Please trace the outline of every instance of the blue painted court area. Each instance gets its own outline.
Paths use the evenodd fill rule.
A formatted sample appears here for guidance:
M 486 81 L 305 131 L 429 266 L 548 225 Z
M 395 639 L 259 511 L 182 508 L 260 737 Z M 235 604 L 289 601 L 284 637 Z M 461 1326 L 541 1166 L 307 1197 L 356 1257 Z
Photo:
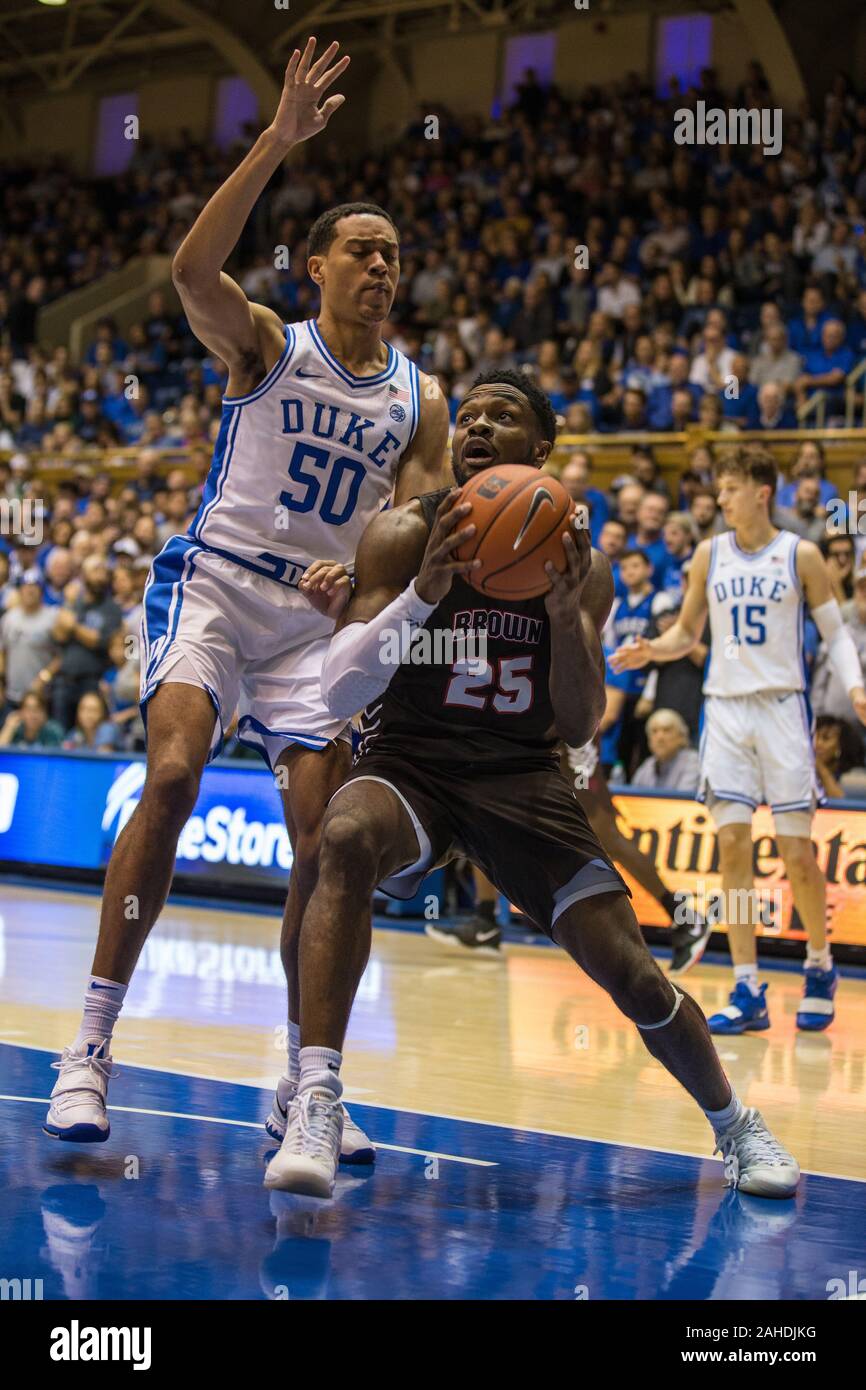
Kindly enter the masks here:
M 866 1244 L 866 1184 L 807 1174 L 795 1202 L 772 1203 L 724 1191 L 720 1162 L 353 1104 L 357 1119 L 382 1146 L 375 1169 L 343 1168 L 332 1203 L 268 1193 L 261 1185 L 265 1156 L 273 1146 L 260 1128 L 271 1094 L 251 1087 L 124 1067 L 111 1110 L 112 1135 L 104 1146 L 65 1145 L 49 1139 L 40 1130 L 52 1077 L 46 1053 L 3 1044 L 0 1048 L 0 1241 L 4 1278 L 42 1279 L 45 1299 L 674 1299 L 827 1299 L 827 1282 L 859 1267 Z

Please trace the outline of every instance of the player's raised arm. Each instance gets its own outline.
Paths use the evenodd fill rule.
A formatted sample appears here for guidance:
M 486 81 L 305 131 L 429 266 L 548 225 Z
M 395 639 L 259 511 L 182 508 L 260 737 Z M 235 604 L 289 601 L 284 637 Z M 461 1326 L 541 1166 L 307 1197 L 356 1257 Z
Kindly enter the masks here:
M 619 647 L 610 657 L 611 668 L 616 671 L 641 668 L 652 662 L 670 662 L 687 655 L 699 641 L 704 629 L 707 613 L 706 587 L 712 543 L 705 539 L 697 548 L 688 574 L 686 591 L 679 618 L 663 635 L 650 639 L 641 637 Z
M 172 278 L 194 333 L 204 345 L 219 355 L 230 367 L 229 394 L 243 394 L 260 380 L 283 350 L 283 326 L 277 314 L 264 306 L 250 304 L 240 286 L 221 269 L 233 251 L 255 203 L 280 164 L 293 147 L 321 131 L 345 99 L 337 94 L 322 102 L 325 91 L 349 65 L 348 55 L 330 66 L 339 46 L 333 42 L 314 63 L 316 41 L 311 37 L 302 53 L 296 49 L 287 66 L 282 94 L 273 122 L 260 136 L 240 164 L 206 204 L 173 258 Z
M 866 725 L 866 690 L 863 673 L 855 644 L 843 621 L 839 604 L 833 593 L 825 561 L 819 549 L 814 543 L 802 540 L 797 545 L 796 560 L 797 573 L 808 605 L 821 637 L 826 644 L 832 666 L 848 695 L 859 720 Z
M 453 485 L 454 479 L 451 462 L 447 452 L 449 417 L 446 399 L 435 378 L 420 373 L 420 415 L 418 427 L 409 448 L 400 460 L 395 489 L 395 503 L 398 505 L 420 495 Z

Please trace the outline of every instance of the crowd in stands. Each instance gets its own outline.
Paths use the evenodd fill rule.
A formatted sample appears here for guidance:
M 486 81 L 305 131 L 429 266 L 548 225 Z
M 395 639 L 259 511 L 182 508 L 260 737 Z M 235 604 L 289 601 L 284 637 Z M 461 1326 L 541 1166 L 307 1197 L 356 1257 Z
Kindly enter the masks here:
M 387 332 L 394 343 L 439 379 L 453 406 L 479 371 L 504 366 L 527 369 L 551 397 L 565 433 L 678 431 L 691 424 L 728 432 L 792 428 L 799 408 L 819 387 L 827 393 L 827 425 L 844 418 L 844 379 L 866 353 L 866 100 L 841 75 L 817 106 L 784 113 L 784 151 L 774 158 L 751 146 L 681 146 L 672 139 L 674 111 L 700 99 L 712 107 L 775 105 L 760 64 L 751 63 L 738 92 L 722 92 L 711 68 L 696 88 L 660 99 L 637 77 L 569 97 L 526 74 L 515 104 L 495 119 L 441 113 L 438 137 L 429 140 L 429 112 L 420 113 L 385 156 L 354 159 L 325 137 L 309 149 L 309 163 L 284 167 L 257 205 L 230 268 L 250 298 L 270 305 L 290 322 L 316 314 L 316 291 L 306 274 L 306 231 L 321 211 L 343 200 L 373 201 L 387 208 L 401 232 L 402 277 Z M 110 318 L 98 324 L 80 362 L 39 340 L 39 310 L 141 254 L 174 254 L 197 212 L 240 157 L 186 135 L 169 148 L 141 137 L 125 175 L 99 181 L 76 173 L 57 159 L 3 170 L 0 185 L 0 501 L 33 502 L 44 535 L 37 546 L 0 535 L 0 743 L 108 750 L 142 748 L 144 733 L 137 707 L 137 629 L 147 571 L 155 553 L 194 515 L 219 427 L 226 366 L 199 346 L 169 293 L 153 290 L 143 319 L 122 331 Z M 687 453 L 673 496 L 647 444 L 636 444 L 624 475 L 605 491 L 586 452 L 573 452 L 564 472 L 569 487 L 590 509 L 593 539 L 616 564 L 618 641 L 629 631 L 661 630 L 675 618 L 693 546 L 720 527 L 712 480 L 712 449 L 702 445 Z M 654 777 L 694 744 L 699 721 L 702 652 L 611 688 L 603 761 L 628 777 L 647 761 L 644 721 L 650 713 L 673 712 L 650 726 Z M 815 432 L 777 493 L 776 522 L 822 545 L 859 650 L 866 652 L 866 538 L 826 524 L 836 494 Z M 840 784 L 863 759 L 862 742 L 813 633 L 808 656 L 816 709 L 844 727 L 824 737 L 827 774 Z M 132 449 L 136 477 L 119 484 L 114 466 L 118 448 Z M 850 481 L 866 508 L 866 458 Z M 182 450 L 183 466 L 164 470 L 159 452 Z M 53 484 L 50 466 L 59 464 L 73 477 Z
M 348 158 L 335 142 L 316 142 L 306 166 L 290 164 L 274 179 L 242 236 L 234 270 L 246 293 L 294 321 L 316 313 L 316 291 L 306 274 L 306 231 L 321 210 L 351 198 L 377 202 L 390 211 L 401 233 L 402 277 L 389 328 L 393 340 L 442 381 L 453 404 L 477 370 L 515 364 L 531 369 L 573 432 L 676 429 L 691 421 L 728 430 L 792 428 L 796 409 L 818 387 L 828 392 L 828 424 L 844 415 L 844 378 L 866 354 L 866 101 L 840 76 L 816 111 L 785 112 L 783 152 L 774 158 L 751 146 L 682 146 L 673 141 L 674 111 L 699 99 L 711 106 L 774 104 L 760 65 L 752 62 L 739 92 L 721 92 L 713 69 L 705 70 L 699 87 L 660 99 L 636 77 L 570 98 L 526 75 L 516 104 L 497 119 L 441 114 L 438 139 L 425 139 L 430 113 L 421 113 L 385 157 Z M 122 334 L 109 319 L 100 325 L 80 365 L 38 343 L 39 308 L 141 253 L 174 253 L 195 215 L 239 157 L 187 136 L 168 149 L 141 138 L 125 175 L 100 181 L 76 175 L 56 159 L 4 172 L 0 239 L 0 447 L 72 455 L 84 445 L 207 445 L 217 427 L 225 368 L 199 348 L 185 320 L 156 289 L 141 320 Z M 123 385 L 132 374 L 139 385 L 134 395 Z

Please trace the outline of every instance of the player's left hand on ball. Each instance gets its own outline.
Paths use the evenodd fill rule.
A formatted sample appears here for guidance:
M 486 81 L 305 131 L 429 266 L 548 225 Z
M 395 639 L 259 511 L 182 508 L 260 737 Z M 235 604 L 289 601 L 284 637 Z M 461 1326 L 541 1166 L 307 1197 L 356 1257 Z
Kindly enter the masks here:
M 317 559 L 305 572 L 298 587 L 318 613 L 335 620 L 341 615 L 351 596 L 352 590 L 352 582 L 347 570 L 342 564 Z
M 580 523 L 580 517 L 573 517 L 571 529 L 561 537 L 566 560 L 566 568 L 561 574 L 549 560 L 545 565 L 545 571 L 552 586 L 545 598 L 545 604 L 550 617 L 573 617 L 579 606 L 580 595 L 589 573 L 592 561 L 589 531 Z

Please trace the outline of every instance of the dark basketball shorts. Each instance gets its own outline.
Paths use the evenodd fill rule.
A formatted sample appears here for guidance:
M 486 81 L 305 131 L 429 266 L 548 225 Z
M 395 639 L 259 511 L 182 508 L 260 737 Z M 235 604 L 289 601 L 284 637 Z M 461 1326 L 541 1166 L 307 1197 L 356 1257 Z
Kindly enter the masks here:
M 358 760 L 334 799 L 347 787 L 368 778 L 387 785 L 399 798 L 412 821 L 418 841 L 418 858 L 390 875 L 379 887 L 390 896 L 405 900 L 415 897 L 426 874 L 435 866 L 463 854 L 476 864 L 508 900 L 551 937 L 557 920 L 568 907 L 605 892 L 630 892 L 596 837 L 568 782 L 555 763 L 521 769 L 519 763 L 503 769 L 477 763 L 458 768 L 445 764 L 419 765 L 398 754 L 374 751 Z

